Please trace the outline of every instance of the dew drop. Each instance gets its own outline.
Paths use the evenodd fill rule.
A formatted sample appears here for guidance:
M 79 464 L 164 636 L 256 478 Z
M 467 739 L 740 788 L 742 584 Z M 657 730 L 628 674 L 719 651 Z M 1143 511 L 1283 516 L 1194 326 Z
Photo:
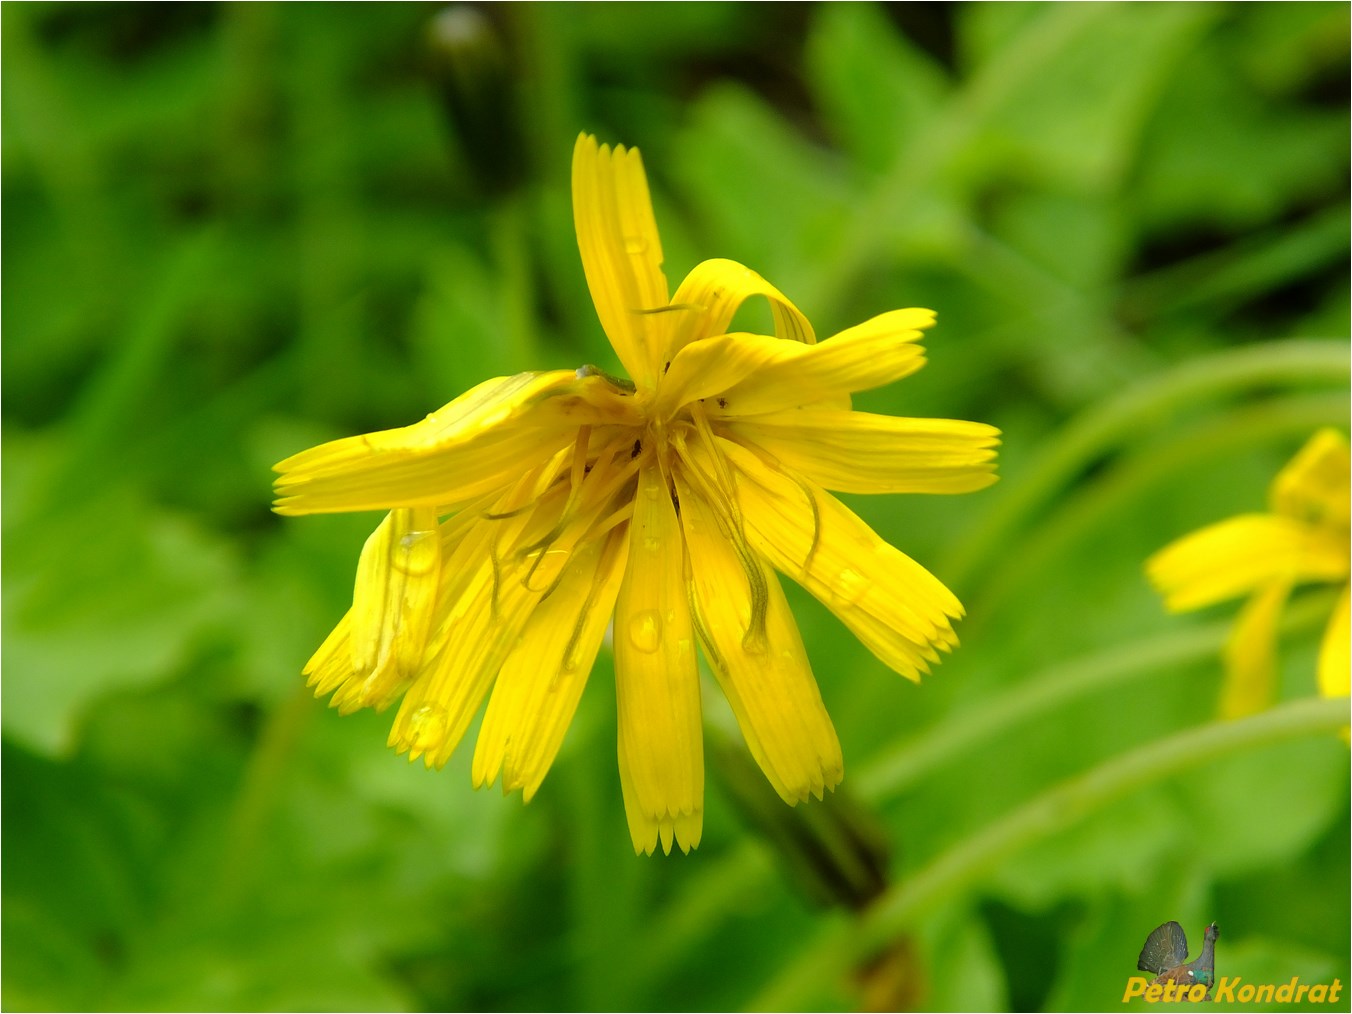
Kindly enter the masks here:
M 631 255 L 638 255 L 644 253 L 647 249 L 648 244 L 646 238 L 640 235 L 625 235 L 624 242 L 626 252 Z
M 661 544 L 659 540 L 652 536 L 646 536 L 643 541 L 643 548 L 650 553 L 654 553 L 660 550 Z
M 867 585 L 863 578 L 854 570 L 846 568 L 839 573 L 830 590 L 832 600 L 839 605 L 854 605 L 864 595 Z
M 430 752 L 438 749 L 443 745 L 446 735 L 448 721 L 446 712 L 443 708 L 433 705 L 423 705 L 412 712 L 408 720 L 405 738 L 412 752 Z
M 644 490 L 645 496 L 649 499 L 655 501 L 659 500 L 663 495 L 664 491 L 661 484 L 654 483 L 645 485 Z
M 395 570 L 413 576 L 428 574 L 435 568 L 438 562 L 438 544 L 432 540 L 440 540 L 439 532 L 423 530 L 407 532 L 400 537 L 396 551 L 391 554 L 391 564 Z
M 662 619 L 655 610 L 644 610 L 633 616 L 629 622 L 628 634 L 631 644 L 640 651 L 651 654 L 656 652 L 660 648 L 663 628 Z

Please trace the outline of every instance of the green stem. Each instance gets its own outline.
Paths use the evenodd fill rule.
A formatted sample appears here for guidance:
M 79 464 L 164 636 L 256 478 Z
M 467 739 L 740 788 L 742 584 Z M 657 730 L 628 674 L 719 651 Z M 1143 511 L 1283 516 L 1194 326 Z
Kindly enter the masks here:
M 301 736 L 317 710 L 311 688 L 298 685 L 295 691 L 272 711 L 255 744 L 232 808 L 222 840 L 225 844 L 220 869 L 215 882 L 214 902 L 217 912 L 223 916 L 236 915 L 247 898 L 251 879 L 259 867 L 257 856 L 269 814 L 277 799 L 283 780 L 290 770 Z
M 1259 294 L 1269 292 L 1346 257 L 1348 206 L 1344 204 L 1314 212 L 1296 223 L 1285 222 L 1215 252 L 1204 254 L 1127 281 L 1119 300 L 1132 319 L 1153 320 L 1182 313 L 1193 313 L 1208 323 Z
M 715 863 L 692 868 L 688 878 L 683 877 L 680 892 L 665 903 L 662 918 L 644 929 L 644 945 L 634 950 L 634 981 L 647 989 L 669 977 L 673 968 L 698 964 L 692 953 L 709 941 L 715 928 L 739 912 L 744 912 L 750 900 L 774 891 L 779 873 L 765 845 L 747 836 Z
M 65 422 L 67 436 L 63 451 L 30 502 L 33 516 L 48 514 L 65 504 L 85 499 L 92 484 L 96 489 L 100 480 L 114 481 L 123 473 L 122 456 L 126 445 L 140 440 L 131 425 L 145 393 L 153 390 L 165 371 L 186 314 L 219 249 L 219 233 L 210 228 L 185 238 L 166 259 L 156 288 L 140 303 L 136 318 L 129 323 L 109 360 L 72 406 Z
M 891 241 L 894 224 L 902 219 L 908 202 L 923 198 L 926 185 L 979 134 L 990 118 L 1027 81 L 1034 79 L 1052 58 L 1069 47 L 1104 18 L 1107 5 L 1069 4 L 1051 7 L 1020 34 L 1015 44 L 1002 47 L 952 99 L 931 128 L 911 143 L 894 172 L 849 221 L 837 251 L 824 258 L 813 288 L 802 294 L 800 305 L 811 307 L 824 319 L 837 319 L 836 306 L 849 298 L 850 284 L 881 248 Z
M 1301 395 L 1243 407 L 1210 420 L 1203 426 L 1170 435 L 1168 442 L 1145 448 L 1107 474 L 1066 498 L 1054 513 L 1041 520 L 1038 526 L 996 561 L 975 594 L 968 597 L 969 620 L 964 625 L 965 637 L 1000 609 L 998 605 L 1046 573 L 1050 562 L 1063 554 L 1152 487 L 1181 474 L 1201 463 L 1240 450 L 1308 435 L 1321 426 L 1334 425 L 1348 416 L 1347 392 L 1333 394 Z
M 531 255 L 526 239 L 526 214 L 520 194 L 504 196 L 489 218 L 490 241 L 502 286 L 502 298 L 505 311 L 510 368 L 516 372 L 533 368 L 540 360 L 535 333 L 535 306 L 531 276 Z
M 997 740 L 1006 730 L 1044 715 L 1075 699 L 1218 656 L 1233 624 L 1229 619 L 1172 632 L 1125 648 L 1119 647 L 1057 665 L 979 706 L 964 708 L 960 715 L 871 760 L 850 779 L 860 797 L 872 803 L 885 803 L 972 748 Z M 705 935 L 718 914 L 739 911 L 745 901 L 766 889 L 774 870 L 761 848 L 747 842 L 706 869 L 672 905 L 661 923 L 652 928 L 649 951 L 652 956 L 636 974 L 638 982 L 647 982 L 674 965 Z M 1283 636 L 1296 635 L 1315 628 L 1326 619 L 1332 604 L 1332 593 L 1317 592 L 1293 603 L 1283 614 L 1280 629 Z
M 1297 738 L 1335 732 L 1349 722 L 1348 697 L 1332 699 L 1309 698 L 1284 704 L 1255 716 L 1194 727 L 1131 750 L 1046 791 L 952 848 L 882 897 L 861 920 L 825 927 L 795 961 L 747 1006 L 752 1010 L 792 1010 L 809 1006 L 823 984 L 836 980 L 852 965 L 913 923 L 916 917 L 988 875 L 1004 861 L 1026 847 L 1059 832 L 1124 797 L 1212 761 Z
M 855 782 L 855 789 L 872 802 L 884 802 L 900 793 L 971 748 L 995 741 L 1007 730 L 1089 694 L 1150 677 L 1219 655 L 1234 623 L 1229 619 L 1136 642 L 1058 665 L 981 704 L 963 708 L 960 714 L 870 761 Z M 1287 634 L 1309 631 L 1327 619 L 1333 601 L 1330 594 L 1305 598 L 1283 614 L 1282 631 Z
M 1132 749 L 1050 789 L 945 854 L 883 898 L 868 915 L 864 936 L 871 942 L 882 942 L 921 912 L 994 869 L 998 863 L 1034 843 L 1075 824 L 1136 791 L 1220 759 L 1297 738 L 1335 732 L 1349 720 L 1349 698 L 1310 698 L 1288 702 L 1258 715 L 1231 721 L 1220 720 L 1188 729 Z
M 1006 487 L 1010 492 L 996 502 L 987 518 L 939 571 L 953 585 L 963 587 L 1042 505 L 1097 457 L 1146 427 L 1156 425 L 1185 404 L 1253 387 L 1316 381 L 1347 383 L 1349 351 L 1345 341 L 1293 340 L 1230 350 L 1193 358 L 1163 374 L 1146 379 L 1116 398 L 1087 410 L 1066 426 L 1028 473 Z

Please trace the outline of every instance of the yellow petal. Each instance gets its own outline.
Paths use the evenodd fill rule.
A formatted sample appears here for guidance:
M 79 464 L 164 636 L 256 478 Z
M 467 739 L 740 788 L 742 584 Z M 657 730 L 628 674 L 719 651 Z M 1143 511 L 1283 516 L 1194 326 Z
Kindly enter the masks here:
M 924 327 L 932 326 L 934 314 L 927 310 L 900 310 L 882 315 L 812 346 L 743 333 L 716 336 L 689 344 L 675 356 L 660 389 L 657 405 L 665 409 L 705 398 L 711 417 L 755 415 L 814 405 L 827 398 L 880 386 L 908 375 L 924 365 L 923 349 L 916 343 Z
M 1260 712 L 1270 706 L 1273 699 L 1276 668 L 1276 629 L 1279 616 L 1289 594 L 1291 585 L 1288 581 L 1278 580 L 1260 589 L 1244 606 L 1228 639 L 1224 652 L 1226 676 L 1221 692 L 1220 713 L 1222 717 L 1233 719 Z
M 458 588 L 453 576 L 440 566 L 436 588 L 422 587 L 411 595 L 415 608 L 411 626 L 399 623 L 400 636 L 390 640 L 382 658 L 378 646 L 373 661 L 369 642 L 358 659 L 353 640 L 357 609 L 350 608 L 302 670 L 317 696 L 333 693 L 330 705 L 345 713 L 367 705 L 383 711 L 428 658 L 426 627 L 434 613 L 437 602 Z M 449 558 L 479 520 L 479 512 L 491 505 L 484 499 L 436 527 L 440 545 L 434 550 L 424 544 L 405 547 L 414 557 L 404 563 L 417 569 L 419 561 L 425 562 L 434 554 L 439 560 Z M 373 536 L 363 554 L 381 541 Z M 388 532 L 388 520 L 377 533 Z M 405 639 L 402 633 L 412 631 L 412 638 Z M 374 607 L 365 606 L 368 617 Z M 399 622 L 392 613 L 391 622 Z M 414 647 L 421 640 L 423 648 Z
M 1326 697 L 1345 696 L 1349 694 L 1349 636 L 1349 588 L 1345 587 L 1331 617 L 1322 640 L 1318 664 L 1318 686 L 1320 694 Z
M 442 540 L 436 511 L 430 508 L 392 510 L 366 542 L 358 564 L 351 619 L 351 661 L 355 678 L 334 702 L 343 714 L 366 706 L 384 709 L 406 688 L 421 667 L 440 582 L 440 557 Z
M 726 430 L 740 441 L 751 441 L 785 466 L 828 489 L 859 493 L 963 493 L 992 485 L 999 431 L 984 424 L 959 420 L 905 418 L 854 412 L 803 410 L 764 415 L 730 422 Z
M 712 259 L 699 263 L 683 280 L 672 299 L 673 317 L 671 344 L 667 351 L 667 359 L 672 358 L 690 342 L 726 333 L 736 312 L 747 299 L 757 296 L 765 297 L 770 306 L 776 337 L 810 345 L 817 341 L 810 322 L 785 295 L 754 271 L 732 260 Z
M 791 805 L 839 784 L 844 769 L 840 745 L 815 681 L 796 625 L 776 576 L 757 558 L 741 555 L 720 531 L 721 521 L 708 503 L 678 472 L 676 477 L 681 508 L 680 518 L 688 549 L 701 638 L 712 667 L 740 725 L 750 751 L 780 796 Z
M 635 783 L 625 775 L 623 744 L 621 750 L 621 789 L 627 824 L 636 853 L 651 855 L 660 841 L 665 854 L 669 854 L 674 842 L 685 854 L 698 846 L 702 836 L 703 806 L 688 814 L 667 815 L 659 818 L 652 815 L 637 797 Z
M 442 617 L 430 637 L 424 666 L 406 693 L 390 733 L 389 743 L 414 760 L 421 756 L 429 767 L 444 765 L 459 742 L 502 665 L 516 643 L 532 613 L 570 557 L 568 539 L 581 533 L 580 524 L 566 531 L 555 547 L 524 555 L 517 551 L 524 542 L 534 538 L 557 517 L 557 496 L 532 510 L 498 520 L 478 519 L 441 567 L 450 577 L 439 593 Z M 532 484 L 528 474 L 499 503 L 498 514 L 510 512 L 516 493 Z
M 697 843 L 702 823 L 704 773 L 699 688 L 691 620 L 686 587 L 684 542 L 666 483 L 655 461 L 642 466 L 629 531 L 629 555 L 615 610 L 616 687 L 618 707 L 620 776 L 635 850 L 651 853 L 660 837 L 664 850 L 669 852 L 673 839 L 686 852 Z
M 1300 520 L 1347 530 L 1349 523 L 1349 449 L 1347 440 L 1336 430 L 1326 428 L 1316 433 L 1275 478 L 1270 493 L 1273 511 Z
M 322 513 L 414 507 L 438 507 L 444 512 L 507 486 L 525 469 L 539 464 L 574 440 L 579 426 L 636 421 L 634 399 L 602 375 L 554 371 L 545 373 L 526 373 L 485 382 L 414 425 L 334 441 L 299 453 L 273 467 L 282 474 L 275 483 L 279 498 L 274 509 L 281 514 Z
M 521 788 L 526 802 L 532 798 L 550 768 L 574 714 L 614 608 L 628 548 L 627 535 L 619 529 L 607 539 L 598 540 L 579 550 L 550 595 L 534 610 L 521 639 L 503 665 L 493 689 L 477 742 L 471 773 L 476 787 L 490 785 L 501 775 L 504 793 Z
M 315 697 L 321 697 L 333 691 L 354 675 L 351 646 L 352 614 L 350 609 L 334 628 L 308 661 L 302 671 L 307 678 L 307 685 L 315 688 Z
M 1165 599 L 1166 608 L 1176 611 L 1194 609 L 1248 593 L 1277 581 L 1340 580 L 1348 574 L 1347 537 L 1282 516 L 1266 514 L 1247 514 L 1228 519 L 1183 537 L 1152 556 L 1146 563 L 1147 575 Z
M 826 605 L 886 665 L 914 681 L 958 641 L 949 620 L 962 615 L 962 606 L 949 590 L 927 570 L 883 540 L 834 497 L 807 481 L 800 483 L 759 460 L 747 450 L 720 438 L 717 446 L 743 475 L 737 489 L 749 541 L 775 568 L 790 576 Z
M 670 327 L 665 310 L 669 302 L 667 282 L 661 268 L 663 257 L 646 178 L 638 150 L 597 144 L 596 138 L 583 134 L 576 142 L 571 173 L 575 227 L 585 275 L 602 327 L 628 373 L 641 390 L 650 390 L 658 377 Z

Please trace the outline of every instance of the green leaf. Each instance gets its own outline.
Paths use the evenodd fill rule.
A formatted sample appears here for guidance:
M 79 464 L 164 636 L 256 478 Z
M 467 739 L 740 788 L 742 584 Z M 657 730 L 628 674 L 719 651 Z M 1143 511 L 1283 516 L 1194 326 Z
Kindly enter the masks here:
M 753 93 L 734 85 L 723 85 L 707 91 L 694 106 L 669 170 L 695 201 L 706 227 L 706 249 L 739 261 L 766 277 L 792 300 L 798 280 L 815 272 L 846 211 L 849 194 L 836 168 L 822 152 L 813 149 Z M 801 307 L 811 317 L 813 307 Z
M 925 949 L 931 956 L 930 995 L 920 1009 L 968 1011 L 1005 1009 L 1008 1001 L 1004 972 L 984 922 L 969 912 L 962 912 L 927 927 L 924 937 Z
M 1198 850 L 1216 875 L 1230 877 L 1282 866 L 1307 850 L 1346 804 L 1347 749 L 1341 741 L 1331 738 L 1290 742 L 1256 754 L 1238 756 L 1208 767 L 1196 778 L 1177 790 Z
M 151 504 L 133 490 L 113 488 L 50 517 L 39 517 L 10 526 L 5 535 L 3 624 L 7 670 L 4 692 L 4 733 L 31 747 L 53 754 L 71 750 L 79 724 L 102 697 L 116 690 L 152 685 L 170 678 L 208 632 L 222 628 L 234 608 L 237 572 L 231 547 L 185 518 Z M 37 452 L 37 446 L 21 448 L 12 439 L 6 442 L 7 466 L 20 467 L 11 459 Z M 10 482 L 6 483 L 6 496 L 21 496 Z
M 885 173 L 938 113 L 950 87 L 945 73 L 935 61 L 894 28 L 879 7 L 863 3 L 821 5 L 807 43 L 807 70 L 818 100 L 834 133 L 861 167 L 874 173 Z
M 1136 199 L 1144 227 L 1155 229 L 1191 224 L 1248 229 L 1322 193 L 1341 193 L 1347 162 L 1347 125 L 1345 112 L 1308 103 L 1278 100 L 1255 89 L 1237 70 L 1232 49 L 1218 32 L 1206 38 L 1181 62 L 1178 74 L 1169 83 L 1141 141 Z M 1303 5 L 1283 5 L 1282 12 L 1298 9 Z
M 972 165 L 992 174 L 1030 176 L 1074 189 L 1097 190 L 1116 184 L 1131 165 L 1134 142 L 1178 59 L 1219 12 L 1210 4 L 1098 6 L 1057 48 L 1037 53 L 1037 72 L 1025 76 L 1001 96 L 969 154 Z M 1037 15 L 1005 41 L 1007 49 L 1015 54 L 1052 19 L 1062 15 L 1055 7 L 1036 5 Z M 1024 16 L 1002 10 L 1006 5 L 977 5 L 962 9 L 963 17 L 976 21 Z M 1004 35 L 1009 29 L 977 28 L 977 34 Z

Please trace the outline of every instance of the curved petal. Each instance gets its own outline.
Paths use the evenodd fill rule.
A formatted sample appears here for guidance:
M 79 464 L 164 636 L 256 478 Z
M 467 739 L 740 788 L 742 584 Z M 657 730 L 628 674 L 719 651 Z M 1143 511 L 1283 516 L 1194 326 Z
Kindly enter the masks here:
M 1347 530 L 1349 523 L 1349 507 L 1350 467 L 1348 442 L 1339 431 L 1327 428 L 1316 433 L 1274 479 L 1270 493 L 1273 511 L 1300 520 Z
M 508 485 L 524 468 L 535 466 L 574 440 L 579 425 L 627 424 L 637 420 L 634 399 L 601 375 L 552 370 L 494 379 L 479 385 L 423 420 L 409 426 L 333 441 L 294 455 L 276 465 L 277 513 L 289 515 L 416 507 L 437 507 L 445 511 Z
M 494 686 L 477 741 L 471 772 L 476 788 L 491 784 L 501 773 L 503 793 L 521 788 L 528 803 L 542 782 L 556 756 L 579 701 L 613 611 L 628 549 L 627 534 L 619 530 L 580 549 L 563 573 L 559 584 L 532 614 L 521 639 L 505 661 Z
M 699 685 L 685 576 L 686 566 L 684 543 L 667 484 L 654 459 L 642 466 L 629 533 L 629 555 L 615 610 L 615 645 L 619 767 L 627 817 L 636 851 L 652 853 L 660 837 L 664 851 L 669 852 L 673 839 L 685 852 L 697 844 L 702 828 L 704 775 Z
M 1247 514 L 1228 519 L 1183 537 L 1152 556 L 1146 563 L 1147 575 L 1165 599 L 1166 608 L 1175 611 L 1191 610 L 1251 592 L 1277 581 L 1338 580 L 1348 576 L 1347 537 L 1285 517 L 1268 514 Z
M 801 410 L 730 420 L 726 431 L 741 442 L 753 442 L 785 466 L 827 489 L 858 493 L 962 493 L 984 488 L 997 480 L 994 473 L 999 431 L 985 424 L 958 420 L 895 417 L 857 412 Z
M 681 507 L 680 518 L 690 556 L 693 589 L 705 652 L 742 730 L 751 753 L 779 795 L 791 805 L 834 787 L 842 779 L 843 763 L 839 742 L 818 690 L 797 627 L 777 579 L 759 559 L 744 559 L 720 531 L 721 524 L 713 509 L 677 471 L 676 477 Z M 758 595 L 765 598 L 763 605 L 753 601 Z
M 432 507 L 392 510 L 366 541 L 359 560 L 352 607 L 351 656 L 354 674 L 368 674 L 354 690 L 335 702 L 343 714 L 369 704 L 381 711 L 409 685 L 421 667 L 439 588 L 442 541 L 436 511 Z
M 673 326 L 667 358 L 672 358 L 690 342 L 726 333 L 736 312 L 747 299 L 758 296 L 764 297 L 770 305 L 775 337 L 810 345 L 815 343 L 816 337 L 810 322 L 786 296 L 757 273 L 735 261 L 724 259 L 710 259 L 700 263 L 685 277 L 672 299 Z
M 1349 694 L 1350 671 L 1349 656 L 1349 588 L 1345 587 L 1334 610 L 1322 640 L 1318 663 L 1318 687 L 1321 695 L 1327 697 L 1345 696 Z
M 1276 669 L 1277 622 L 1291 590 L 1290 581 L 1278 580 L 1258 590 L 1244 606 L 1228 639 L 1224 652 L 1226 675 L 1220 698 L 1220 717 L 1232 719 L 1258 713 L 1270 706 L 1273 700 Z
M 313 687 L 317 698 L 332 692 L 353 677 L 351 638 L 352 613 L 350 609 L 335 626 L 304 666 L 302 673 L 307 679 L 307 686 Z
M 497 674 L 534 611 L 570 559 L 571 544 L 585 529 L 585 518 L 568 527 L 551 546 L 522 551 L 555 526 L 565 491 L 560 488 L 526 511 L 518 511 L 523 490 L 531 489 L 535 476 L 529 472 L 497 503 L 496 515 L 477 519 L 441 566 L 448 579 L 439 594 L 440 620 L 428 640 L 425 664 L 406 693 L 389 735 L 389 744 L 415 760 L 421 755 L 428 767 L 444 765 L 459 742 Z
M 418 536 L 405 545 L 403 535 L 428 532 L 427 523 L 437 524 L 434 513 L 411 512 L 402 520 L 387 518 L 368 541 L 359 566 L 353 605 L 302 670 L 317 697 L 333 692 L 330 704 L 344 714 L 367 706 L 383 711 L 407 686 L 429 659 L 428 630 L 442 602 L 461 593 L 454 575 L 439 563 L 450 558 L 479 523 L 479 512 L 491 503 L 484 499 L 435 527 L 439 543 L 434 549 Z M 435 586 L 431 581 L 433 556 L 437 560 Z M 397 540 L 391 538 L 391 526 L 403 532 Z M 378 557 L 383 546 L 387 559 L 371 559 L 371 553 Z M 399 575 L 408 570 L 416 572 L 406 580 Z M 360 649 L 356 632 L 362 626 Z
M 815 405 L 827 398 L 886 384 L 917 371 L 924 363 L 924 352 L 917 342 L 921 337 L 921 329 L 933 325 L 933 312 L 919 309 L 888 312 L 812 346 L 763 336 L 739 333 L 712 337 L 688 345 L 675 356 L 660 389 L 656 406 L 669 409 L 704 398 L 712 418 L 755 415 Z
M 670 327 L 664 310 L 669 303 L 667 281 L 661 269 L 663 257 L 639 150 L 597 144 L 595 137 L 583 134 L 576 141 L 572 169 L 572 187 L 575 227 L 586 280 L 603 329 L 629 375 L 641 390 L 650 390 L 656 382 Z
M 884 664 L 914 681 L 958 642 L 950 619 L 962 616 L 962 605 L 942 583 L 919 564 L 887 543 L 834 497 L 810 483 L 800 482 L 763 463 L 748 450 L 720 438 L 717 445 L 743 476 L 736 489 L 743 512 L 747 537 L 758 552 L 825 604 Z

